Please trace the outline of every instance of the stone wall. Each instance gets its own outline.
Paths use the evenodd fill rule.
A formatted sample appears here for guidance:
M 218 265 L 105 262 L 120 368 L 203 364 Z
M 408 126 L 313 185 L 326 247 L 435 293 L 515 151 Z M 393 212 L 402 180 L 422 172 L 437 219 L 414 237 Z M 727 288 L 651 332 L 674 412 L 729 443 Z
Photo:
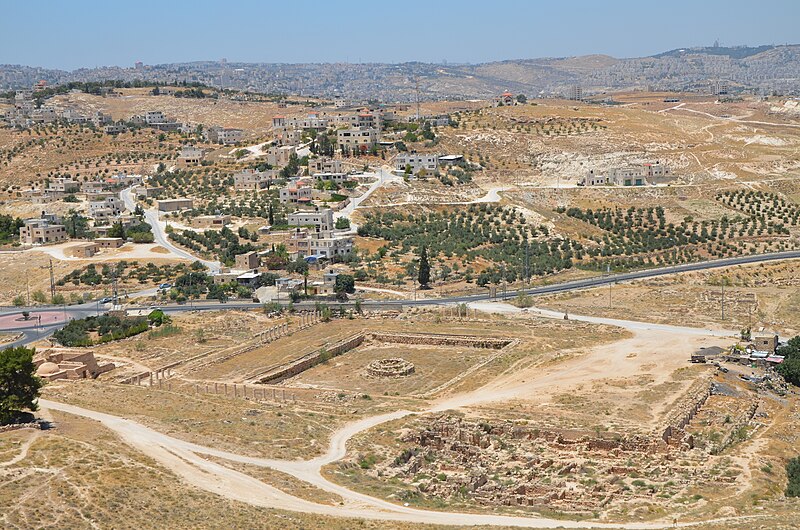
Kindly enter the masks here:
M 510 344 L 513 340 L 486 337 L 434 334 L 420 334 L 404 333 L 382 332 L 369 332 L 370 339 L 382 342 L 401 344 L 411 344 L 441 346 L 456 346 L 495 349 L 500 349 Z
M 687 426 L 707 400 L 711 394 L 713 385 L 710 377 L 702 377 L 693 383 L 687 391 L 678 400 L 674 408 L 668 415 L 666 419 L 666 424 L 661 433 L 661 439 L 668 444 L 672 445 L 676 444 L 687 443 L 691 449 L 693 445 L 693 441 L 690 436 L 688 437 L 683 429 Z
M 42 427 L 41 423 L 37 422 L 30 422 L 28 423 L 20 423 L 4 425 L 0 426 L 0 433 L 5 432 L 22 429 L 29 428 L 40 430 Z
M 255 382 L 261 384 L 274 384 L 295 376 L 327 359 L 340 355 L 359 346 L 368 340 L 400 344 L 413 344 L 443 346 L 457 346 L 496 349 L 500 349 L 512 343 L 512 340 L 487 337 L 461 336 L 457 335 L 421 334 L 382 332 L 370 332 L 357 334 L 331 346 L 309 353 L 297 359 L 270 369 L 255 378 Z
M 365 335 L 360 333 L 343 340 L 331 346 L 325 347 L 305 355 L 299 358 L 279 366 L 262 375 L 257 378 L 256 382 L 262 384 L 274 384 L 295 376 L 312 367 L 328 359 L 342 354 L 361 345 L 365 339 Z

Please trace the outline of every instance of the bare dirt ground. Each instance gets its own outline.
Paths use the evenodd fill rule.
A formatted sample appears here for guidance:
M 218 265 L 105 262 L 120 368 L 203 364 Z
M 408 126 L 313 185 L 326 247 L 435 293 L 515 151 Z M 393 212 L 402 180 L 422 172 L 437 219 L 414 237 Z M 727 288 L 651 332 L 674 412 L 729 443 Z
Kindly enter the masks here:
M 552 394 L 571 392 L 577 387 L 608 381 L 609 367 L 614 366 L 614 380 L 641 375 L 642 369 L 651 370 L 656 363 L 665 368 L 653 377 L 652 384 L 658 385 L 671 379 L 672 369 L 684 366 L 688 349 L 709 341 L 700 334 L 690 343 L 671 337 L 666 330 L 646 331 L 635 325 L 635 337 L 610 345 L 591 349 L 582 355 L 569 356 L 561 362 L 512 371 L 479 390 L 442 399 L 428 410 L 434 412 L 462 408 L 475 410 L 481 415 L 490 412 L 492 403 L 508 403 L 503 407 L 504 417 L 526 415 L 522 404 L 550 403 Z M 415 520 L 419 511 L 381 502 L 333 484 L 317 475 L 313 470 L 324 464 L 331 463 L 345 455 L 345 442 L 353 437 L 371 436 L 366 429 L 400 417 L 406 413 L 398 412 L 368 418 L 348 425 L 333 436 L 330 447 L 325 456 L 305 464 L 276 462 L 240 457 L 167 439 L 150 431 L 143 431 L 129 423 L 121 424 L 104 420 L 105 424 L 114 425 L 122 433 L 134 428 L 139 434 L 130 440 L 145 438 L 161 446 L 166 444 L 192 463 L 221 477 L 214 489 L 223 495 L 253 500 L 251 495 L 239 489 L 237 485 L 247 483 L 251 489 L 255 486 L 232 472 L 204 463 L 190 454 L 199 452 L 240 462 L 271 467 L 291 474 L 327 491 L 359 504 L 358 508 L 341 508 L 336 511 L 342 515 L 354 513 L 367 518 L 376 515 L 375 509 L 382 511 L 379 517 Z M 457 523 L 518 524 L 529 526 L 551 526 L 556 523 L 540 519 L 516 518 L 512 521 L 501 515 L 454 515 L 438 512 L 424 512 L 425 521 Z M 314 512 L 328 510 L 322 505 L 297 505 L 298 499 L 275 498 L 275 492 L 260 486 L 260 498 L 272 502 L 292 503 L 283 505 Z M 566 527 L 582 527 L 594 523 L 559 521 Z M 192 483 L 200 485 L 186 468 L 178 472 Z M 162 454 L 159 461 L 175 470 L 176 463 Z M 646 522 L 617 527 L 650 527 Z M 51 405 L 69 411 L 68 407 Z
M 146 244 L 127 244 L 118 249 L 102 251 L 90 259 L 80 259 L 70 256 L 72 248 L 81 245 L 73 242 L 60 245 L 37 247 L 29 250 L 0 252 L 0 281 L 4 287 L 0 292 L 0 305 L 10 305 L 15 298 L 20 296 L 27 301 L 30 293 L 31 304 L 36 303 L 32 295 L 37 292 L 45 293 L 49 304 L 50 280 L 50 262 L 52 261 L 55 281 L 58 281 L 70 272 L 95 262 L 99 268 L 104 264 L 113 265 L 121 260 L 130 263 L 152 263 L 156 265 L 176 264 L 181 262 L 161 252 L 162 248 L 158 245 Z M 110 292 L 111 285 L 90 286 L 83 284 L 77 286 L 69 282 L 62 286 L 57 286 L 57 293 L 65 296 L 67 301 L 79 301 L 83 294 L 106 295 Z M 154 286 L 152 282 L 141 283 L 137 281 L 119 282 L 120 293 L 139 291 Z
M 124 442 L 112 431 L 89 419 L 53 411 L 54 429 L 46 433 L 25 430 L 0 434 L 0 523 L 4 528 L 15 529 L 52 527 L 71 528 L 99 528 L 126 527 L 151 528 L 217 528 L 225 526 L 272 529 L 292 527 L 344 529 L 356 526 L 367 528 L 428 529 L 430 525 L 361 521 L 264 508 L 249 503 L 233 501 L 213 493 L 198 489 L 158 461 Z M 200 481 L 203 472 L 197 471 L 196 477 Z
M 672 277 L 633 282 L 572 293 L 536 298 L 537 305 L 555 310 L 596 316 L 631 319 L 680 325 L 726 326 L 732 329 L 751 327 L 754 333 L 764 329 L 792 337 L 800 331 L 798 312 L 800 301 L 797 295 L 798 262 L 791 261 L 779 264 L 765 264 L 732 267 L 718 271 L 682 274 Z

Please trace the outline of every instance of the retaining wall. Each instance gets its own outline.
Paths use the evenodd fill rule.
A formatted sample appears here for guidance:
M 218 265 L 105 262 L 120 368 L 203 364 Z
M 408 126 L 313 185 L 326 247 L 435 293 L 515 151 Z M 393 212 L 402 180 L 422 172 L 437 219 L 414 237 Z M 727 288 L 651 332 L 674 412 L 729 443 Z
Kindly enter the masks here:
M 488 337 L 482 337 L 451 335 L 397 333 L 387 332 L 370 332 L 369 337 L 373 340 L 392 343 L 403 344 L 414 344 L 444 346 L 459 346 L 494 349 L 500 349 L 506 346 L 513 341 L 509 339 L 500 339 Z
M 305 355 L 293 361 L 284 364 L 257 378 L 256 382 L 263 384 L 274 384 L 295 376 L 327 359 L 340 355 L 348 351 L 361 345 L 366 338 L 364 334 L 358 334 L 332 345 L 315 351 Z
M 661 438 L 667 443 L 674 442 L 673 438 L 685 435 L 683 428 L 690 423 L 691 420 L 705 403 L 712 392 L 712 381 L 707 376 L 693 383 L 688 390 L 679 400 L 675 407 L 666 418 L 666 426 L 661 434 Z

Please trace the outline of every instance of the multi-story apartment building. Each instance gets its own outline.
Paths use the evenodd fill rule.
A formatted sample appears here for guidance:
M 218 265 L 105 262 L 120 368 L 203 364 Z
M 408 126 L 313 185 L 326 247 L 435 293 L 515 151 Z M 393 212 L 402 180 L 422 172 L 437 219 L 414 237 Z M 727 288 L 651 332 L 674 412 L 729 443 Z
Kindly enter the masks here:
M 120 198 L 114 194 L 108 194 L 104 197 L 98 197 L 89 202 L 89 216 L 96 221 L 107 221 L 120 215 L 124 209 L 124 205 Z
M 408 168 L 412 174 L 417 174 L 423 169 L 429 172 L 435 171 L 439 168 L 438 156 L 434 154 L 411 153 L 405 152 L 397 155 L 394 162 L 395 169 L 399 171 L 406 171 Z
M 23 222 L 24 226 L 20 227 L 20 243 L 24 245 L 38 245 L 61 242 L 66 240 L 68 236 L 64 225 L 58 224 L 51 224 L 47 219 L 30 219 Z
M 301 142 L 303 131 L 299 129 L 293 128 L 286 126 L 280 127 L 273 127 L 273 131 L 277 144 L 283 146 L 298 146 Z
M 296 148 L 293 146 L 271 146 L 267 152 L 267 163 L 275 167 L 281 167 L 287 165 L 292 155 L 296 153 Z
M 331 259 L 338 256 L 341 257 L 351 253 L 353 248 L 353 236 L 340 234 L 333 231 L 311 232 L 307 229 L 298 228 L 291 232 L 286 242 L 287 251 L 290 255 L 303 258 L 309 256 L 315 255 L 322 258 Z
M 252 169 L 243 169 L 243 170 L 233 175 L 234 181 L 234 188 L 237 190 L 259 190 L 267 188 L 269 184 L 274 178 L 276 173 L 274 170 L 270 170 L 259 172 Z
M 208 141 L 225 145 L 232 145 L 241 142 L 243 135 L 243 129 L 227 128 L 216 126 L 207 129 L 205 135 Z
M 333 230 L 334 226 L 334 220 L 332 210 L 328 208 L 324 208 L 308 211 L 299 210 L 287 215 L 287 220 L 290 227 L 297 227 L 314 226 L 317 231 L 326 231 Z
M 182 147 L 177 160 L 178 165 L 182 167 L 196 166 L 200 164 L 204 157 L 204 151 L 197 147 L 188 145 Z
M 162 111 L 148 111 L 144 116 L 144 122 L 148 125 L 159 124 L 167 122 L 166 117 Z
M 310 203 L 314 192 L 310 186 L 303 186 L 296 183 L 290 183 L 279 191 L 279 199 L 282 204 L 287 204 Z
M 337 131 L 337 145 L 340 150 L 347 154 L 357 152 L 367 152 L 377 143 L 377 130 L 368 128 L 366 129 L 342 129 Z
M 339 173 L 343 172 L 343 165 L 341 160 L 324 157 L 309 159 L 309 171 L 311 174 L 318 173 Z
M 311 254 L 331 259 L 337 256 L 345 256 L 351 253 L 353 248 L 353 236 L 338 234 L 332 231 L 327 231 L 318 233 L 313 235 L 310 241 L 310 248 Z

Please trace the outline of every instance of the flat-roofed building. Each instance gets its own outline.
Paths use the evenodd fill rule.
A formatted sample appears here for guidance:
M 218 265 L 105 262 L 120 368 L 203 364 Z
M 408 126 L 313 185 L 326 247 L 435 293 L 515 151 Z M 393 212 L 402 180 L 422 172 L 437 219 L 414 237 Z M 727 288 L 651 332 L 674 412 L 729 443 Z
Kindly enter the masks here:
M 271 166 L 280 167 L 287 165 L 293 154 L 296 154 L 296 148 L 293 146 L 272 146 L 267 153 L 267 161 Z
M 204 157 L 204 151 L 197 147 L 188 145 L 183 147 L 182 147 L 177 160 L 178 165 L 182 167 L 187 167 L 199 165 L 202 161 Z
M 58 243 L 67 240 L 68 236 L 64 225 L 58 224 L 52 224 L 44 219 L 31 219 L 24 221 L 24 226 L 20 227 L 20 243 L 26 245 L 40 245 L 54 243 Z
M 235 268 L 239 270 L 250 270 L 258 268 L 260 262 L 258 254 L 254 250 L 246 253 L 235 255 Z
M 126 126 L 122 124 L 109 124 L 104 127 L 104 133 L 114 135 L 122 133 L 126 130 Z
M 313 226 L 319 231 L 326 231 L 333 230 L 334 224 L 333 213 L 331 209 L 326 208 L 322 208 L 317 210 L 299 210 L 287 215 L 287 221 L 290 227 L 296 227 Z
M 137 198 L 154 198 L 160 196 L 164 191 L 164 187 L 160 186 L 138 186 L 134 189 Z
M 234 183 L 234 188 L 237 190 L 259 190 L 267 188 L 272 180 L 274 179 L 276 172 L 273 170 L 269 170 L 261 172 L 250 169 L 245 169 L 233 175 Z
M 404 171 L 408 169 L 413 174 L 417 174 L 423 169 L 427 172 L 432 172 L 437 170 L 439 166 L 438 156 L 434 154 L 410 153 L 399 153 L 395 158 L 395 169 L 399 171 Z
M 332 231 L 328 231 L 313 235 L 310 241 L 310 247 L 311 255 L 316 255 L 331 259 L 337 256 L 341 257 L 347 255 L 352 252 L 353 246 L 353 236 L 338 234 Z
M 243 129 L 227 128 L 216 126 L 206 130 L 206 138 L 211 142 L 226 145 L 232 145 L 241 142 L 243 135 Z
M 311 174 L 318 173 L 343 173 L 343 165 L 342 160 L 325 157 L 317 157 L 309 160 L 309 171 Z
M 199 216 L 192 219 L 192 226 L 194 227 L 208 229 L 220 229 L 230 224 L 231 222 L 231 216 L 219 214 L 220 215 L 209 215 Z
M 97 197 L 89 202 L 89 216 L 95 220 L 107 220 L 119 216 L 124 209 L 124 205 L 120 198 L 117 195 L 108 193 L 105 197 L 96 196 Z
M 94 256 L 99 250 L 99 244 L 92 242 L 84 243 L 70 248 L 72 255 L 77 258 L 90 258 Z
M 309 186 L 303 186 L 292 183 L 280 190 L 279 195 L 280 203 L 287 204 L 310 203 L 313 195 L 313 189 Z
M 170 212 L 179 211 L 185 209 L 193 209 L 193 199 L 189 198 L 176 198 L 174 199 L 166 199 L 157 201 L 158 210 L 162 212 Z
M 333 182 L 337 184 L 341 184 L 350 179 L 348 173 L 315 173 L 311 176 L 316 180 L 320 180 L 324 182 L 328 181 Z
M 74 193 L 80 191 L 81 184 L 71 178 L 65 177 L 60 178 L 56 178 L 50 181 L 46 190 L 53 192 Z
M 145 124 L 150 125 L 164 123 L 167 121 L 166 117 L 162 111 L 149 111 L 143 116 Z
M 117 237 L 102 237 L 100 238 L 95 238 L 94 241 L 100 248 L 118 248 L 124 245 L 125 241 L 121 238 Z
M 377 133 L 376 129 L 368 128 L 363 129 L 342 129 L 337 131 L 337 146 L 346 154 L 357 152 L 363 153 L 368 151 L 377 143 Z

